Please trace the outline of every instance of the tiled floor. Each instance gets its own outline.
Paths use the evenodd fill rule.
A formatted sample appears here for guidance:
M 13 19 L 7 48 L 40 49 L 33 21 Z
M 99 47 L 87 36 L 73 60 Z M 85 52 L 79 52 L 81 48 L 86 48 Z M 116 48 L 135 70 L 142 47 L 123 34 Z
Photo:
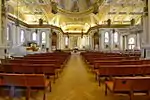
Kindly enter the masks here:
M 114 95 L 110 93 L 109 93 L 107 97 L 104 94 L 104 85 L 103 85 L 100 87 L 99 87 L 97 82 L 96 82 L 93 74 L 87 71 L 85 63 L 83 62 L 81 57 L 77 54 L 73 54 L 70 59 L 64 70 L 61 74 L 59 78 L 59 79 L 56 80 L 56 83 L 52 85 L 52 91 L 51 93 L 47 93 L 47 100 L 129 100 L 129 98 L 126 94 L 125 96 L 119 95 Z M 30 100 L 42 100 L 42 92 L 38 92 L 40 93 L 35 93 L 34 96 L 35 97 L 37 98 L 33 98 Z M 133 99 L 136 100 L 150 100 L 146 97 L 137 96 Z M 20 98 L 16 100 L 24 100 L 24 98 Z M 3 98 L 2 100 L 4 100 Z

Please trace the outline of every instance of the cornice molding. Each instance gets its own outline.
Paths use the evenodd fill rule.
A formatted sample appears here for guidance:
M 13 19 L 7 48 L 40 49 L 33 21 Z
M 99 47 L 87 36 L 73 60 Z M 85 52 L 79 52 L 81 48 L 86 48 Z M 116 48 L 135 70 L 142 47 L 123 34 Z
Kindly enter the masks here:
M 18 19 L 8 14 L 7 17 L 8 19 L 14 22 L 16 22 L 18 20 L 19 22 L 19 24 L 21 24 L 23 26 L 27 27 L 27 29 L 29 25 L 26 23 L 20 20 L 19 20 Z
M 8 15 L 8 19 L 15 22 L 18 20 L 20 25 L 24 26 L 28 28 L 53 28 L 57 30 L 58 30 L 64 34 L 68 34 L 64 32 L 63 31 L 60 27 L 59 27 L 47 24 L 40 25 L 36 24 L 28 24 L 20 20 L 19 20 L 16 18 L 10 15 Z M 109 26 L 107 25 L 99 25 L 91 27 L 90 27 L 86 33 L 75 33 L 77 32 L 73 33 L 68 33 L 71 34 L 79 34 L 77 35 L 84 34 L 89 34 L 90 31 L 100 28 L 127 28 L 132 25 L 128 24 L 116 24 L 114 25 Z
M 100 29 L 101 28 L 127 28 L 132 25 L 128 24 L 116 24 L 109 26 L 106 24 L 102 24 L 104 25 L 100 25 L 94 26 L 90 28 L 89 29 L 87 32 L 88 35 L 89 33 L 89 32 L 98 28 Z
M 59 8 L 57 8 L 58 13 L 65 15 L 69 17 L 82 17 L 87 16 L 93 12 L 94 8 L 92 7 L 91 6 L 88 10 L 81 12 L 72 12 Z

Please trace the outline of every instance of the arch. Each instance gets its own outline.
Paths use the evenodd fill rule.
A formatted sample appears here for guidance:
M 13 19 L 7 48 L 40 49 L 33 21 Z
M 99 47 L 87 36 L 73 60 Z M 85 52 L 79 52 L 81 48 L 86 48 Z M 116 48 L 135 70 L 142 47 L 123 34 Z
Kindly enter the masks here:
M 130 37 L 128 41 L 128 49 L 134 49 L 135 45 L 135 38 L 131 37 Z
M 104 42 L 107 43 L 109 42 L 109 33 L 107 32 L 105 32 L 104 37 Z
M 32 35 L 32 40 L 35 41 L 37 40 L 37 36 L 36 32 L 33 32 Z
M 128 44 L 135 44 L 135 40 L 132 36 L 131 38 L 129 38 Z
M 25 40 L 25 31 L 22 29 L 21 28 L 20 35 L 20 41 L 22 44 Z
M 7 36 L 6 37 L 7 41 L 10 41 L 11 39 L 11 29 L 10 25 L 7 25 Z
M 42 32 L 41 36 L 42 38 L 42 44 L 45 44 L 46 42 L 46 32 Z

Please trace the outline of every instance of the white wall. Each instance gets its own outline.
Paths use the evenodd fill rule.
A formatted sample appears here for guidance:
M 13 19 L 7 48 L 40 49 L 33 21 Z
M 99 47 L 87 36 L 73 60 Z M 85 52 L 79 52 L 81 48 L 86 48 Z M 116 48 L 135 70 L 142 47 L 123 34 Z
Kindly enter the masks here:
M 25 40 L 28 39 L 28 34 L 29 32 L 26 27 L 19 25 L 21 26 L 16 26 L 15 23 L 9 20 L 8 21 L 7 25 L 11 26 L 10 27 L 10 34 L 11 36 L 10 41 L 7 42 L 11 42 L 10 43 L 12 47 L 14 46 L 18 46 L 22 44 L 21 42 L 20 35 L 21 30 L 24 30 L 25 34 Z
M 21 30 L 24 30 L 25 34 L 24 33 L 25 37 L 24 35 L 25 39 L 25 43 L 27 41 L 32 41 L 32 33 L 35 32 L 35 28 L 28 28 L 21 25 L 17 26 L 16 27 L 15 23 L 9 20 L 7 21 L 7 25 L 11 26 L 10 27 L 10 34 L 11 36 L 10 41 L 7 41 L 7 45 L 8 43 L 10 47 L 15 47 L 21 45 L 22 45 L 20 37 L 21 33 L 20 35 Z M 42 43 L 41 39 L 42 41 L 41 33 L 44 32 L 46 33 L 46 43 L 45 45 L 47 49 L 48 47 L 51 51 L 51 39 L 50 41 L 51 37 L 50 38 L 51 34 L 51 29 L 47 28 L 49 29 L 45 28 L 44 29 L 42 28 L 40 29 L 38 29 L 37 38 L 37 42 L 40 46 L 42 45 L 41 41 Z
M 121 35 L 119 34 L 121 34 L 119 30 L 117 29 L 114 30 L 118 33 L 118 43 L 114 43 L 114 36 L 112 32 L 112 29 L 107 29 L 109 28 L 105 29 L 101 29 L 99 30 L 100 38 L 100 47 L 102 51 L 103 51 L 107 50 L 105 51 L 112 50 L 120 50 L 121 46 Z M 107 43 L 105 43 L 105 33 L 108 32 L 109 34 L 109 42 Z M 108 48 L 106 48 L 106 45 L 108 45 Z M 115 45 L 119 46 L 116 48 Z

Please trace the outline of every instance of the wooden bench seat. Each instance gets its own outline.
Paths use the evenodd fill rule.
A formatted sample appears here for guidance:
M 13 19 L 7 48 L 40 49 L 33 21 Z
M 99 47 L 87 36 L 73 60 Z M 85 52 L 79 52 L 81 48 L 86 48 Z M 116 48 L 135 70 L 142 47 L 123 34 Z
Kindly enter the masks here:
M 130 96 L 130 100 L 133 100 L 134 93 L 144 93 L 149 95 L 150 97 L 150 84 L 149 86 L 150 82 L 150 77 L 117 77 L 116 79 L 115 77 L 113 81 L 106 81 L 105 84 L 105 95 L 107 95 L 107 90 L 108 90 L 113 93 L 119 93 L 128 94 Z
M 30 93 L 32 89 L 39 90 L 43 90 L 43 100 L 46 100 L 46 91 L 49 87 L 49 91 L 51 92 L 51 83 L 48 79 L 47 81 L 46 78 L 43 74 L 27 74 L 25 75 L 26 77 L 26 81 L 28 90 L 27 93 L 27 98 L 31 97 L 30 96 Z
M 116 65 L 140 65 L 145 64 L 141 61 L 143 60 L 104 60 L 102 61 L 95 61 L 94 64 L 93 68 L 94 67 L 93 69 L 97 69 L 102 66 L 107 65 L 105 66 L 109 65 L 113 65 L 111 66 Z
M 126 76 L 133 76 L 140 75 L 144 75 L 145 71 L 145 67 L 147 67 L 147 65 L 118 65 L 111 67 L 112 66 L 108 66 L 98 67 L 100 68 L 95 71 L 96 76 L 96 80 L 98 77 L 99 87 L 101 82 L 100 79 L 102 77 L 112 77 L 121 76 L 119 77 Z M 149 69 L 150 67 L 150 66 L 148 67 Z
M 53 80 L 55 84 L 56 77 L 57 79 L 60 71 L 61 71 L 60 68 L 61 67 L 59 67 L 54 64 L 22 64 L 12 63 L 14 64 L 6 63 L 8 64 L 3 64 L 4 72 L 10 73 L 25 74 L 44 74 L 49 77 L 51 77 L 52 75 L 53 79 Z
M 86 62 L 89 64 L 94 65 L 96 61 L 97 62 L 100 62 L 111 61 L 109 62 L 114 61 L 121 61 L 125 60 L 123 61 L 128 60 L 138 60 L 140 58 L 132 57 L 113 57 L 109 58 L 111 57 L 108 57 L 104 58 L 94 58 L 86 59 Z
M 10 92 L 9 96 L 11 100 L 14 96 L 15 92 L 14 93 L 15 89 L 19 88 L 27 90 L 26 91 L 26 100 L 29 100 L 30 96 L 30 93 L 32 89 L 41 90 L 43 90 L 43 100 L 47 99 L 45 97 L 46 93 L 46 89 L 49 88 L 51 92 L 51 83 L 48 79 L 47 81 L 45 77 L 43 74 L 12 74 L 4 73 L 0 73 L 0 78 L 3 82 L 3 84 L 0 84 L 0 86 L 5 86 L 10 87 Z
M 111 60 L 107 59 L 109 60 L 97 60 L 92 63 L 94 64 L 89 66 L 93 69 L 97 69 L 101 66 L 106 65 L 137 65 L 150 64 L 150 60 Z
M 39 60 L 41 59 L 37 60 L 33 60 L 21 59 L 17 59 L 13 60 L 9 60 L 8 63 L 19 63 L 17 64 L 21 63 L 25 64 L 23 63 L 32 64 L 54 64 L 61 68 L 63 68 L 65 66 L 66 62 L 65 61 L 61 61 L 47 60 Z

